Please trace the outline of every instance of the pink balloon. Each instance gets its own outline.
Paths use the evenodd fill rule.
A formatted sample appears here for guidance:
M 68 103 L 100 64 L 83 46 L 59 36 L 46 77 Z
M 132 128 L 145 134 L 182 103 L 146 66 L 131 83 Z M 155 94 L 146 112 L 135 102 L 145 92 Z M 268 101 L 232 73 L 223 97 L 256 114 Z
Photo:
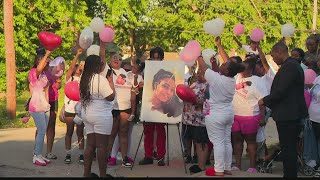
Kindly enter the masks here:
M 306 69 L 304 72 L 305 80 L 305 84 L 312 84 L 314 81 L 317 75 L 316 74 L 312 69 Z
M 234 30 L 234 34 L 238 36 L 242 34 L 243 34 L 245 29 L 243 24 L 237 24 L 236 26 L 235 24 Z
M 190 87 L 186 86 L 183 84 L 179 84 L 176 88 L 176 93 L 178 97 L 182 100 L 187 102 L 194 103 L 196 102 L 196 96 L 194 92 Z
M 250 39 L 255 42 L 258 42 L 262 40 L 264 36 L 264 32 L 259 28 L 256 28 L 252 30 L 250 34 Z
M 79 101 L 80 99 L 80 90 L 79 83 L 75 81 L 70 81 L 72 82 L 68 82 L 65 86 L 64 91 L 66 96 L 71 100 L 75 101 Z
M 304 90 L 304 94 L 305 100 L 307 107 L 308 108 L 309 108 L 311 101 L 311 97 L 310 93 L 306 90 Z
M 51 32 L 43 32 L 45 31 L 38 33 L 38 39 L 41 44 L 47 49 L 51 51 L 56 49 L 60 46 L 62 42 L 62 38 L 58 35 L 55 34 Z
M 182 51 L 180 55 L 182 61 L 186 62 L 187 63 L 193 61 L 201 55 L 201 46 L 198 41 L 194 40 L 192 40 L 188 42 Z
M 114 30 L 108 26 L 105 26 L 104 30 L 101 32 L 99 34 L 100 39 L 104 42 L 112 42 L 114 38 Z

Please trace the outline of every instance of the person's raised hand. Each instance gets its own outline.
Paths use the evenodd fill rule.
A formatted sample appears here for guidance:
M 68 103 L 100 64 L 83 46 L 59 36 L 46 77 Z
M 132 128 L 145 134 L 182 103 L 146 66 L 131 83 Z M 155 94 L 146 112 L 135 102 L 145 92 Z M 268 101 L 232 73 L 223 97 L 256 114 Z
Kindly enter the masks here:
M 83 53 L 85 51 L 81 48 L 78 48 L 77 51 L 77 55 L 79 55 Z
M 221 40 L 220 36 L 216 36 L 218 37 L 215 37 L 215 40 L 216 44 L 219 44 L 217 45 L 221 44 Z

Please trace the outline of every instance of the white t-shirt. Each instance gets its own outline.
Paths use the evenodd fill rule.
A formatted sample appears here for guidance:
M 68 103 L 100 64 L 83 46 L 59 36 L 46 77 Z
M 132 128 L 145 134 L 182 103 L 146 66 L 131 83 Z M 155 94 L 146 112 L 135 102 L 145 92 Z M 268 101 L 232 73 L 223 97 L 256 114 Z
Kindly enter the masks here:
M 310 91 L 311 98 L 311 102 L 308 110 L 309 112 L 309 117 L 311 121 L 315 122 L 320 123 L 320 76 L 318 76 L 313 83 L 314 84 Z
M 229 114 L 233 112 L 232 100 L 235 93 L 235 79 L 233 78 L 224 76 L 210 69 L 207 69 L 204 76 L 206 80 L 209 84 L 209 91 L 210 97 L 209 99 L 210 111 L 215 113 L 213 115 Z
M 256 55 L 260 54 L 258 52 L 258 50 L 255 51 L 251 49 L 253 48 L 250 47 L 250 45 L 242 45 L 242 48 L 248 53 L 254 53 Z
M 81 112 L 82 118 L 87 119 L 108 120 L 112 119 L 112 115 L 111 110 L 112 112 L 113 105 L 112 101 L 109 101 L 105 99 L 106 97 L 110 96 L 113 92 L 109 84 L 109 82 L 104 76 L 99 74 L 94 74 L 93 77 L 89 86 L 90 90 L 91 97 L 91 101 L 90 102 L 86 108 L 86 110 L 83 109 L 85 108 L 81 108 Z
M 261 77 L 262 79 L 265 83 L 266 89 L 267 87 L 267 92 L 270 93 L 271 88 L 273 80 L 275 76 L 275 74 L 271 68 L 269 68 L 268 72 L 263 76 Z
M 238 74 L 236 78 L 236 92 L 233 99 L 234 111 L 235 115 L 244 116 L 252 116 L 259 115 L 260 113 L 259 107 L 258 105 L 258 101 L 267 95 L 268 95 L 268 92 L 264 81 L 261 81 L 261 78 L 257 76 L 252 76 L 247 78 L 243 78 L 242 79 L 241 74 Z M 247 82 L 251 82 L 250 86 L 245 83 Z
M 130 102 L 131 96 L 131 88 L 134 87 L 134 75 L 131 71 L 127 72 L 122 68 L 118 69 L 120 70 L 113 69 L 116 74 L 117 75 L 113 74 L 113 79 L 115 87 L 116 95 L 114 100 L 114 104 L 113 109 L 118 110 L 123 110 L 130 109 L 131 107 L 131 100 Z M 138 75 L 138 79 L 137 80 L 138 84 L 143 81 L 143 79 L 141 75 Z
M 65 111 L 69 113 L 76 113 L 75 107 L 76 105 L 79 101 L 75 101 L 71 100 L 65 95 L 64 99 Z M 73 81 L 75 81 L 79 83 L 80 83 L 80 77 L 73 76 L 67 81 L 65 82 L 67 83 Z
M 189 79 L 192 75 L 188 72 L 184 74 L 184 85 L 188 85 L 188 81 Z

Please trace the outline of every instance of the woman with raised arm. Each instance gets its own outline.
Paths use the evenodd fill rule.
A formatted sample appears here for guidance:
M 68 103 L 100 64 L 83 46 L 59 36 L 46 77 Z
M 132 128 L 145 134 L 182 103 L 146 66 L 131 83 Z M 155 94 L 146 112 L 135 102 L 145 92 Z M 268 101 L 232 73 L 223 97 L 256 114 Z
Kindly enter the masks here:
M 232 103 L 234 94 L 235 94 L 236 82 L 234 76 L 243 71 L 245 67 L 240 63 L 238 63 L 236 59 L 232 58 L 226 59 L 227 56 L 221 56 L 224 57 L 224 62 L 219 68 L 216 67 L 212 69 L 217 68 L 220 72 L 216 72 L 208 68 L 204 61 L 202 57 L 198 57 L 199 68 L 200 74 L 204 75 L 205 80 L 209 83 L 209 101 L 210 107 L 209 114 L 205 118 L 205 122 L 208 134 L 210 140 L 213 144 L 214 148 L 214 156 L 215 162 L 214 167 L 216 176 L 222 176 L 225 174 L 231 174 L 232 153 L 231 136 L 231 129 L 233 121 L 233 107 Z M 222 55 L 224 52 L 221 43 L 220 38 L 216 37 L 216 42 Z
M 50 113 L 50 106 L 48 96 L 49 82 L 45 72 L 49 65 L 50 59 L 48 58 L 51 53 L 49 50 L 45 51 L 44 49 L 40 50 L 46 53 L 40 53 L 38 48 L 37 53 L 35 58 L 34 65 L 31 69 L 28 76 L 29 88 L 31 96 L 31 99 L 29 103 L 29 110 L 28 108 L 30 114 L 33 118 L 36 126 L 37 127 L 35 139 L 35 144 L 33 154 L 33 162 L 35 165 L 44 166 L 51 162 L 50 160 L 42 156 L 42 152 L 44 141 L 44 137 L 45 137 L 48 125 Z
M 65 138 L 65 144 L 66 156 L 64 161 L 67 165 L 71 163 L 71 144 L 72 136 L 74 131 L 74 127 L 75 123 L 74 124 L 73 120 L 76 114 L 76 104 L 79 102 L 77 101 L 70 100 L 66 95 L 64 99 L 65 115 L 65 120 L 67 127 Z M 77 53 L 72 61 L 68 70 L 66 74 L 66 83 L 74 81 L 80 83 L 80 77 L 82 73 L 84 64 L 82 62 L 79 66 L 79 64 L 77 64 L 78 58 L 83 51 L 80 47 L 77 51 Z M 83 154 L 84 148 L 84 137 L 83 132 L 84 128 L 84 124 L 83 123 L 80 125 L 76 125 L 76 133 L 78 138 L 79 148 L 79 163 L 84 163 L 84 158 Z

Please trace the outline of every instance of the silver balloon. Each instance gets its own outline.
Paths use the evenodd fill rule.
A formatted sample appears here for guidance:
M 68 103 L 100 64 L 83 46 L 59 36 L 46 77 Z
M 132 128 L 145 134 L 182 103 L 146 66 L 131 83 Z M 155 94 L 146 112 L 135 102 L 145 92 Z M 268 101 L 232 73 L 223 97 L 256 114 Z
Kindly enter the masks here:
M 82 31 L 79 38 L 79 43 L 80 47 L 84 49 L 88 49 L 92 44 L 93 43 L 94 35 L 92 29 L 89 27 L 85 27 Z

